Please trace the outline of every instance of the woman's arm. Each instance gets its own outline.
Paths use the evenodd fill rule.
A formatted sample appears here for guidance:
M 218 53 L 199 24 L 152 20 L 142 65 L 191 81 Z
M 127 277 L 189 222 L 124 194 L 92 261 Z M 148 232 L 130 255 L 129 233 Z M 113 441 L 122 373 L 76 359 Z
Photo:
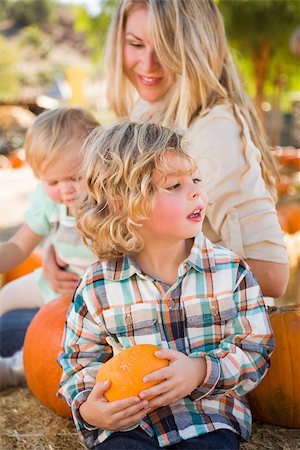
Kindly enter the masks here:
M 42 237 L 33 231 L 28 225 L 24 224 L 12 238 L 8 241 L 0 244 L 0 251 L 1 255 L 0 262 L 0 273 L 6 272 L 12 269 L 25 260 L 40 242 Z
M 275 263 L 275 262 L 250 259 L 246 260 L 254 274 L 257 280 L 264 295 L 265 296 L 273 297 L 277 298 L 283 296 L 286 290 L 289 278 L 289 265 L 287 264 Z

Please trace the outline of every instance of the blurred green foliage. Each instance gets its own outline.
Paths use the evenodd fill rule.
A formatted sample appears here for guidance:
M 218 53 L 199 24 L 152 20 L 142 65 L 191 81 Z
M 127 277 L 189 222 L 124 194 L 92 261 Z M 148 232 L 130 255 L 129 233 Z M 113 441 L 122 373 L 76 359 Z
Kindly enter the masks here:
M 51 48 L 51 42 L 49 36 L 44 32 L 37 25 L 33 24 L 25 27 L 22 31 L 22 35 L 20 43 L 21 47 L 26 47 L 30 46 L 39 58 L 46 58 Z
M 119 0 L 98 0 L 101 7 L 100 13 L 96 16 L 91 16 L 85 7 L 79 7 L 75 8 L 75 31 L 82 32 L 85 34 L 87 47 L 91 50 L 92 58 L 95 63 L 101 64 L 105 42 L 109 26 L 118 1 Z
M 51 21 L 55 14 L 55 10 L 56 2 L 52 0 L 1 0 L 0 17 L 1 19 L 5 19 L 4 18 L 13 20 L 17 28 L 21 28 L 27 26 L 31 24 L 40 24 Z
M 7 38 L 0 36 L 0 94 L 1 100 L 7 102 L 14 99 L 19 88 L 19 80 L 15 68 L 16 63 L 19 56 L 18 52 L 16 47 L 9 42 Z
M 289 45 L 291 34 L 300 23 L 300 1 L 294 0 L 220 0 L 217 2 L 225 22 L 227 32 L 231 46 L 236 50 L 234 53 L 242 73 L 251 81 L 250 94 L 255 95 L 259 103 L 268 95 L 272 95 L 281 82 L 284 91 L 299 90 L 299 80 L 300 76 L 299 59 L 292 55 Z

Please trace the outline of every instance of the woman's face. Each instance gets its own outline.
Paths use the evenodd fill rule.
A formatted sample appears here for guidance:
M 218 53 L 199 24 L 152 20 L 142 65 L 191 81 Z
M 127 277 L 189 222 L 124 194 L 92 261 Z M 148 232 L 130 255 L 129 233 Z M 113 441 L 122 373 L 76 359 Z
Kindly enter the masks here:
M 123 61 L 123 67 L 125 74 L 136 89 L 140 97 L 146 101 L 151 102 L 156 102 L 162 99 L 165 95 L 175 83 L 175 74 L 165 66 L 160 63 L 153 46 L 150 36 L 148 21 L 148 11 L 146 7 L 139 7 L 131 12 L 127 19 L 124 34 Z

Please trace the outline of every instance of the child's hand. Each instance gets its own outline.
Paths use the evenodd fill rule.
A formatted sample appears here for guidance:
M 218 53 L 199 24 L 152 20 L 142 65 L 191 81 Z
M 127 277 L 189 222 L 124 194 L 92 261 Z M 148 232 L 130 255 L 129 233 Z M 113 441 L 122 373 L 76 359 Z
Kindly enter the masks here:
M 118 401 L 110 402 L 107 401 L 104 396 L 104 392 L 110 387 L 110 381 L 105 381 L 104 383 L 100 382 L 95 385 L 88 398 L 80 407 L 80 415 L 89 424 L 105 430 L 114 431 L 121 431 L 136 425 L 150 410 L 148 402 L 137 397 L 130 397 Z
M 171 404 L 187 396 L 195 389 L 203 383 L 206 373 L 206 362 L 204 358 L 199 357 L 195 358 L 191 358 L 180 352 L 169 349 L 164 349 L 154 353 L 158 358 L 164 358 L 169 360 L 169 366 L 163 368 L 150 374 L 146 375 L 143 379 L 144 382 L 148 382 L 156 380 L 163 379 L 162 382 L 152 387 L 141 392 L 139 395 L 141 399 L 152 396 L 156 397 L 148 402 L 151 409 Z
M 75 273 L 69 272 L 65 270 L 66 264 L 62 261 L 59 258 L 56 254 L 52 244 L 46 249 L 43 261 L 43 274 L 53 290 L 58 293 L 65 294 L 72 294 L 76 288 L 79 281 L 79 277 Z

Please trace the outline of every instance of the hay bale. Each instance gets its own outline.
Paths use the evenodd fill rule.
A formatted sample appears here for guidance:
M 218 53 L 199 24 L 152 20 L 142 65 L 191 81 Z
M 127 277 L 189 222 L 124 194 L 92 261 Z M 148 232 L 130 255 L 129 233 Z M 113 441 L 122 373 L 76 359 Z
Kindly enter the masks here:
M 39 403 L 33 396 L 27 387 L 7 390 L 1 393 L 1 404 L 0 402 L 1 416 L 0 421 L 1 425 L 0 448 L 8 450 L 17 448 L 19 450 L 39 450 L 43 449 L 52 450 L 82 450 L 74 424 L 72 420 L 67 418 L 63 418 L 59 416 Z
M 25 450 L 82 450 L 83 446 L 79 442 L 75 428 L 71 419 L 60 417 L 39 403 L 33 396 L 27 388 L 8 389 L 1 393 L 0 408 L 1 412 L 0 421 L 1 430 L 0 443 L 0 449 L 10 450 L 12 449 Z M 257 423 L 254 423 L 250 443 L 243 443 L 240 450 L 299 450 L 300 446 L 300 430 L 296 430 Z

